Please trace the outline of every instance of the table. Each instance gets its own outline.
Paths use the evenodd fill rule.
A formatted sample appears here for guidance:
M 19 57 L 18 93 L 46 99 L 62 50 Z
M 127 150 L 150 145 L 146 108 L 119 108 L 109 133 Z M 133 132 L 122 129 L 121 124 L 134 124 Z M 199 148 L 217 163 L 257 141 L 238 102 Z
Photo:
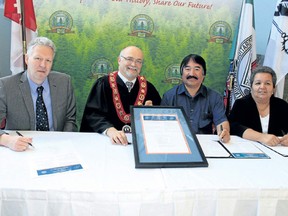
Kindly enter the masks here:
M 37 132 L 21 131 L 26 136 L 32 136 L 35 149 L 31 148 L 25 152 L 15 152 L 0 146 L 0 216 L 8 216 L 38 216 L 43 215 L 50 216 L 66 216 L 70 215 L 91 216 L 99 215 L 104 216 L 155 216 L 196 216 L 226 215 L 233 216 L 255 216 L 288 215 L 288 159 L 260 145 L 258 146 L 269 155 L 272 159 L 208 159 L 209 167 L 197 168 L 135 169 L 133 146 L 112 145 L 106 136 L 93 133 Z M 74 152 L 85 169 L 79 171 L 66 172 L 37 177 L 31 176 L 34 157 L 44 152 L 52 154 L 62 152 Z

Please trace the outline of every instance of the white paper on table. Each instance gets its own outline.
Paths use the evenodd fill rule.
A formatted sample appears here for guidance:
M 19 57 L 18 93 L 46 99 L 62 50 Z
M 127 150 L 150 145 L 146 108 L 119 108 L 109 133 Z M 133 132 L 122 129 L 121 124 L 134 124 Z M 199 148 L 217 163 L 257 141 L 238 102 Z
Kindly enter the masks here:
M 246 158 L 269 159 L 270 157 L 266 154 L 259 148 L 257 146 L 257 142 L 252 141 L 236 136 L 231 136 L 230 139 L 229 143 L 222 143 L 228 150 L 233 156 L 235 158 Z
M 265 144 L 260 143 L 263 145 L 267 147 L 268 148 L 269 148 L 279 154 L 285 157 L 287 157 L 288 155 L 288 147 L 286 146 L 279 145 L 275 146 L 269 146 Z
M 204 153 L 205 157 L 216 158 L 227 158 L 231 157 L 230 153 L 217 141 L 219 141 L 219 137 L 216 135 L 204 135 L 196 134 L 197 137 L 201 147 Z
M 144 120 L 144 114 L 141 119 L 143 127 L 144 139 L 147 154 L 167 154 L 171 153 L 176 154 L 191 154 L 191 150 L 187 141 L 181 125 L 176 115 L 172 115 L 163 114 L 165 115 L 157 114 L 153 114 L 153 116 L 165 117 L 169 116 L 170 117 L 175 118 L 175 120 Z
M 79 160 L 77 156 L 74 152 L 58 152 L 54 150 L 55 151 L 47 151 L 45 154 L 43 151 L 38 154 L 36 154 L 31 158 L 31 162 L 30 167 L 31 167 L 32 177 L 46 176 L 52 174 L 61 173 L 71 171 L 76 171 L 83 170 L 83 167 Z
M 242 138 L 237 136 L 231 136 L 230 139 L 231 140 L 227 143 L 223 143 L 224 146 L 232 153 L 263 153 L 263 151 L 257 147 L 256 148 L 255 143 L 256 142 L 245 139 Z

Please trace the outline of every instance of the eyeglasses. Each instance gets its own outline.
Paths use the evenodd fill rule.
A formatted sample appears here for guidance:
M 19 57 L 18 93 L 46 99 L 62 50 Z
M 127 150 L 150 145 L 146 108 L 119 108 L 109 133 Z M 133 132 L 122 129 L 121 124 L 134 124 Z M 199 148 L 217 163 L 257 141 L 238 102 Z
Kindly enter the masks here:
M 137 65 L 142 65 L 143 63 L 143 61 L 139 59 L 135 59 L 131 57 L 127 57 L 121 56 L 122 58 L 126 60 L 129 64 L 132 64 L 133 62 Z

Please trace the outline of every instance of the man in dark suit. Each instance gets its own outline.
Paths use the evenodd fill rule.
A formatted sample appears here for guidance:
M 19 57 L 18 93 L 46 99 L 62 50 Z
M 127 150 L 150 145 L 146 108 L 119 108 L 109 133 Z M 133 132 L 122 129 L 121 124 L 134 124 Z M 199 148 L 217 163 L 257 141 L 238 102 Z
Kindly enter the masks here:
M 70 76 L 59 72 L 51 71 L 56 49 L 54 44 L 50 39 L 43 37 L 38 37 L 29 44 L 25 60 L 27 66 L 27 70 L 21 73 L 2 78 L 0 80 L 0 121 L 6 120 L 5 130 L 32 130 L 67 131 L 77 131 L 76 118 L 76 103 Z M 8 147 L 16 151 L 23 151 L 27 149 L 29 142 L 33 142 L 31 138 L 14 136 L 6 134 L 4 130 L 0 130 L 0 144 Z M 39 98 L 41 98 L 41 104 L 45 107 L 39 108 Z M 41 109 L 45 111 L 41 115 L 37 112 Z M 39 114 L 44 120 L 39 122 Z M 42 89 L 40 94 L 37 89 Z

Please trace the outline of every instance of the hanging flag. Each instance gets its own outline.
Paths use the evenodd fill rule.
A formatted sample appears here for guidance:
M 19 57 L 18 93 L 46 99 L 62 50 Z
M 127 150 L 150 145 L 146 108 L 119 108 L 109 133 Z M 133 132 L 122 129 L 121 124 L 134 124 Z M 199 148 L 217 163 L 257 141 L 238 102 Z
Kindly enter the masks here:
M 33 38 L 37 37 L 37 27 L 35 14 L 34 9 L 33 0 L 6 0 L 4 8 L 4 16 L 12 20 L 11 25 L 11 40 L 10 63 L 10 69 L 13 74 L 21 72 L 24 70 L 24 59 L 23 57 L 26 51 L 26 44 L 30 42 Z M 24 24 L 22 21 L 23 18 Z
M 25 50 L 23 51 L 24 43 L 22 39 L 22 30 L 20 25 L 12 21 L 11 26 L 11 41 L 10 60 L 10 69 L 13 75 L 14 74 L 19 73 L 23 71 L 24 71 L 24 62 L 23 55 L 25 54 Z M 26 44 L 30 44 L 28 43 L 33 39 L 37 37 L 37 31 L 35 32 L 31 30 L 26 28 L 25 30 L 26 34 Z
M 21 0 L 6 0 L 4 10 L 4 16 L 8 18 L 21 25 Z M 36 31 L 37 27 L 35 14 L 34 10 L 33 1 L 31 0 L 22 0 L 22 1 L 24 4 L 22 9 L 23 9 L 24 16 L 25 26 L 26 27 L 34 31 Z
M 264 60 L 263 65 L 271 67 L 275 71 L 277 75 L 276 92 L 277 97 L 283 98 L 284 91 L 285 77 L 288 72 L 288 0 L 278 0 L 275 11 L 269 38 L 268 44 L 267 46 Z
M 238 26 L 233 42 L 230 54 L 230 58 L 231 62 L 229 73 L 227 81 L 227 90 L 226 96 L 229 92 L 229 102 L 227 107 L 228 113 L 232 107 L 236 99 L 238 99 L 246 95 L 250 92 L 250 80 L 251 70 L 256 67 L 256 61 L 257 57 L 256 52 L 256 39 L 254 19 L 254 7 L 253 0 L 243 0 L 241 12 L 239 19 Z

